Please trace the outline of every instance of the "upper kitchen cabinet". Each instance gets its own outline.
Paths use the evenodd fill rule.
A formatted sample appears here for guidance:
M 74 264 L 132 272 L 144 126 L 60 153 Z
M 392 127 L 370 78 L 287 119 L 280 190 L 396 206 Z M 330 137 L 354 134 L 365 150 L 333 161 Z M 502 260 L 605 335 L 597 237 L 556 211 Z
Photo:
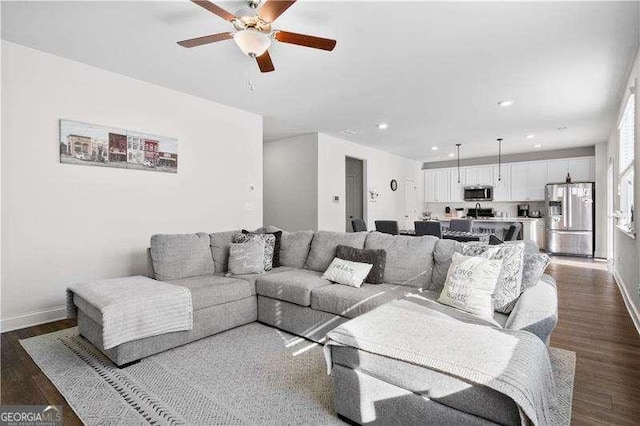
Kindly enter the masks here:
M 555 160 L 547 162 L 548 168 L 548 172 L 547 183 L 556 183 L 565 182 L 566 176 L 568 172 L 568 160 Z
M 425 202 L 450 202 L 450 176 L 449 169 L 435 169 L 433 170 L 426 170 L 424 173 L 424 180 Z
M 526 201 L 528 198 L 528 166 L 525 162 L 520 164 L 511 164 L 510 166 L 511 201 Z
M 424 173 L 424 198 L 426 202 L 437 202 L 437 187 L 438 189 L 437 181 L 438 179 L 437 170 L 425 170 Z
M 526 201 L 544 201 L 545 197 L 545 187 L 548 182 L 548 166 L 547 162 L 532 162 L 527 164 L 528 170 L 528 175 L 527 196 Z
M 504 201 L 511 201 L 511 167 L 508 165 L 503 165 L 499 168 L 498 166 L 493 166 L 493 182 L 492 184 L 494 188 L 493 195 L 493 200 L 497 202 Z
M 468 186 L 488 186 L 493 185 L 493 166 L 479 166 L 477 167 L 467 167 L 465 171 L 466 178 L 464 183 Z
M 573 182 L 588 181 L 595 181 L 595 162 L 593 158 L 577 158 L 568 160 L 568 172 L 571 177 Z
M 450 202 L 464 202 L 464 190 L 466 174 L 464 169 L 461 169 L 458 174 L 458 168 L 453 168 L 449 170 L 450 174 Z M 458 182 L 458 177 L 460 177 L 460 182 Z

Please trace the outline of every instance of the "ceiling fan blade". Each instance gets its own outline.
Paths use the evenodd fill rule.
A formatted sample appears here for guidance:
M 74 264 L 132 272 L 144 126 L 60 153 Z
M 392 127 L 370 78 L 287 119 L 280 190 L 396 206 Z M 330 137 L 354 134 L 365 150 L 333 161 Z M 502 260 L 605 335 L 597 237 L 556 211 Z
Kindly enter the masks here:
M 211 2 L 207 0 L 190 0 L 194 3 L 200 6 L 214 14 L 228 21 L 235 21 L 236 17 L 222 8 Z
M 268 22 L 272 23 L 283 13 L 292 5 L 294 4 L 296 0 L 266 0 L 264 4 L 259 8 L 258 13 L 259 17 Z
M 231 39 L 234 37 L 231 33 L 220 33 L 216 34 L 210 35 L 194 38 L 177 42 L 181 47 L 190 48 L 202 45 L 216 42 Z
M 336 42 L 335 40 L 328 39 L 312 36 L 301 34 L 278 30 L 275 34 L 275 39 L 281 42 L 303 46 L 308 47 L 330 51 L 334 49 Z
M 275 68 L 271 59 L 270 55 L 268 51 L 266 51 L 260 56 L 256 57 L 257 62 L 261 72 L 264 73 L 270 72 L 275 70 Z
M 260 71 L 263 73 L 271 72 L 275 70 L 275 68 L 271 59 L 270 55 L 268 51 L 265 51 L 261 56 L 257 57 L 256 58 Z

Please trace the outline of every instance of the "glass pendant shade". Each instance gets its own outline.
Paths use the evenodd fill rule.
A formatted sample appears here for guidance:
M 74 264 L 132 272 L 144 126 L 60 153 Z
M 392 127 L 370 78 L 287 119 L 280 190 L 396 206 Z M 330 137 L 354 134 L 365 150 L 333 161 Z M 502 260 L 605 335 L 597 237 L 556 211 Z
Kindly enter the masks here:
M 239 31 L 234 34 L 234 40 L 242 51 L 247 55 L 251 57 L 257 57 L 262 55 L 269 47 L 271 43 L 271 38 L 266 34 L 251 28 Z

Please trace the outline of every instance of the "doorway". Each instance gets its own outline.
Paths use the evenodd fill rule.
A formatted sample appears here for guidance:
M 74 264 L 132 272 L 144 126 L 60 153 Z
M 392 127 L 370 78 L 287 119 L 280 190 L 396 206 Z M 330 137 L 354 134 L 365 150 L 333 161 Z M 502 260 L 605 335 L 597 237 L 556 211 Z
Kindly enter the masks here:
M 607 174 L 607 229 L 607 259 L 610 265 L 613 267 L 614 259 L 614 195 L 615 191 L 614 170 L 613 162 L 610 161 Z
M 414 229 L 414 222 L 417 218 L 417 189 L 416 185 L 414 181 L 410 179 L 405 179 L 404 184 L 404 196 L 405 206 L 404 217 L 405 221 L 404 225 L 404 229 Z
M 358 218 L 365 220 L 364 215 L 364 161 L 355 158 L 345 157 L 345 207 L 346 205 L 345 228 L 346 232 L 353 232 L 351 220 Z

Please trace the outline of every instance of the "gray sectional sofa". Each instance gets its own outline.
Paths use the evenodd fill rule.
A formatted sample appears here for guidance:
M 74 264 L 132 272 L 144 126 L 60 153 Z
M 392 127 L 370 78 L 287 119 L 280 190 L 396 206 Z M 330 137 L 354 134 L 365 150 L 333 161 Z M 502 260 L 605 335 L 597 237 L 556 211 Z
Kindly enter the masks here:
M 150 277 L 191 289 L 194 312 L 193 330 L 169 333 L 122 344 L 103 352 L 117 364 L 121 365 L 235 327 L 258 320 L 263 323 L 318 342 L 323 342 L 328 331 L 347 321 L 390 301 L 415 295 L 436 301 L 444 284 L 453 253 L 461 247 L 458 242 L 430 237 L 395 236 L 374 232 L 345 233 L 321 231 L 283 232 L 280 253 L 281 266 L 263 274 L 226 276 L 230 244 L 237 231 L 207 234 L 152 236 L 150 255 Z M 375 399 L 377 395 L 387 399 L 400 392 L 406 394 L 386 415 L 392 416 L 398 410 L 422 420 L 434 418 L 473 423 L 517 423 L 518 413 L 514 403 L 487 388 L 472 385 L 443 374 L 422 369 L 413 371 L 411 366 L 404 367 L 398 378 L 398 367 L 387 368 L 389 361 L 373 354 L 358 353 L 355 348 L 338 348 L 334 353 L 334 385 L 343 392 L 356 385 Z M 526 330 L 536 335 L 546 343 L 557 322 L 557 296 L 553 279 L 547 275 L 521 295 L 510 315 L 495 313 L 494 319 L 504 328 Z M 357 248 L 384 249 L 387 255 L 384 284 L 363 284 L 360 289 L 336 284 L 320 278 L 335 256 L 336 247 L 341 244 Z M 99 317 L 84 301 L 76 297 L 79 332 L 101 350 L 102 337 Z M 356 422 L 367 422 L 372 408 L 364 398 L 359 401 L 343 398 L 336 401 L 336 412 Z M 495 412 L 477 401 L 488 401 L 502 408 Z M 393 417 L 382 417 L 377 420 L 393 422 Z M 262 231 L 274 232 L 268 227 Z

